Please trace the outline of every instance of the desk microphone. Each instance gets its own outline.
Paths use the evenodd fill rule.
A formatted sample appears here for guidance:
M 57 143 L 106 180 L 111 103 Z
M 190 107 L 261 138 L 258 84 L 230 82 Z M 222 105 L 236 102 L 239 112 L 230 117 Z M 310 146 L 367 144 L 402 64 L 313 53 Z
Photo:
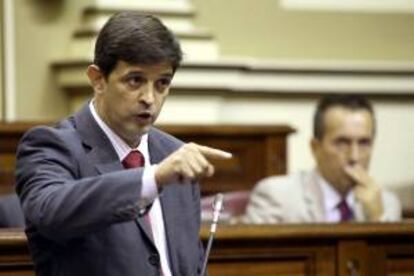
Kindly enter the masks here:
M 222 211 L 223 207 L 223 202 L 224 198 L 223 194 L 219 193 L 215 196 L 213 204 L 213 218 L 212 223 L 210 229 L 210 233 L 208 242 L 206 252 L 204 257 L 203 266 L 200 276 L 204 276 L 206 272 L 206 269 L 208 260 L 214 237 L 215 231 L 216 233 L 217 225 L 219 220 L 220 212 Z

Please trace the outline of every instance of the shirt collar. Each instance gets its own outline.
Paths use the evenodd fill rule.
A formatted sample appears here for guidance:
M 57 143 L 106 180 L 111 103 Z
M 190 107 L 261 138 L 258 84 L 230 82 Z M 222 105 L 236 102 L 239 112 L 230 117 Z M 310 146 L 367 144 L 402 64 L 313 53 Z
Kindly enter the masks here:
M 336 191 L 330 183 L 317 172 L 316 174 L 317 176 L 317 183 L 319 183 L 319 185 L 322 191 L 323 197 L 323 204 L 325 212 L 325 214 L 337 209 L 338 204 L 341 202 L 342 198 L 340 194 Z M 355 203 L 355 199 L 353 191 L 351 190 L 347 195 L 345 199 L 348 205 L 352 210 Z
M 123 160 L 131 150 L 139 150 L 143 154 L 145 161 L 145 166 L 149 165 L 149 161 L 148 138 L 148 134 L 145 134 L 141 137 L 139 145 L 135 148 L 132 148 L 103 121 L 98 114 L 93 104 L 94 100 L 89 102 L 89 108 L 93 117 L 99 126 L 103 131 L 109 139 L 117 154 L 119 158 L 119 160 Z

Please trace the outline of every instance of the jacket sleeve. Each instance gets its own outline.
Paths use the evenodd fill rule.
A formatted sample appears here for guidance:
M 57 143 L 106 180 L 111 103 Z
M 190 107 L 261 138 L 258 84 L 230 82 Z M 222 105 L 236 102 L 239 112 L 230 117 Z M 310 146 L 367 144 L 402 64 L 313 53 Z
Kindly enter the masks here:
M 380 219 L 381 222 L 396 222 L 401 221 L 402 217 L 402 210 L 400 202 L 395 194 L 392 193 L 386 190 L 383 190 L 382 193 L 383 204 L 384 208 L 384 212 Z
M 258 224 L 266 224 L 279 223 L 283 221 L 282 210 L 283 205 L 280 201 L 277 193 L 273 192 L 273 188 L 274 184 L 272 178 L 268 178 L 259 182 L 256 186 L 251 192 L 245 215 L 242 215 L 241 222 L 245 223 Z
M 100 230 L 114 223 L 135 219 L 139 211 L 138 201 L 141 189 L 142 169 L 123 170 L 90 177 L 82 177 L 79 172 L 79 164 L 73 151 L 73 147 L 69 147 L 62 137 L 62 131 L 46 127 L 41 127 L 29 131 L 23 138 L 18 148 L 16 170 L 16 191 L 21 199 L 23 211 L 28 223 L 36 228 L 46 238 L 59 242 L 63 242 L 87 233 Z

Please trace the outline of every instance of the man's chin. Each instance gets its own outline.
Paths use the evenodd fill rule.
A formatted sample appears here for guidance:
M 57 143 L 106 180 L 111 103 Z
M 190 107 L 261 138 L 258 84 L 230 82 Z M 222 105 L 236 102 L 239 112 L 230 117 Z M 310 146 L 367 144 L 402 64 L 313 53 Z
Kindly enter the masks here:
M 139 133 L 141 136 L 147 133 L 148 133 L 148 132 L 152 125 L 142 125 L 144 126 L 140 126 L 139 131 Z
M 332 184 L 334 187 L 341 195 L 346 196 L 346 194 L 354 188 L 355 184 L 347 179 L 337 179 L 336 182 L 337 183 L 336 186 L 333 182 Z
M 146 134 L 147 133 L 148 133 L 150 126 L 146 126 L 144 127 L 140 127 L 139 129 L 135 129 L 131 131 L 130 130 L 130 135 L 128 135 L 132 138 L 135 138 L 140 137 Z
M 140 136 L 142 136 L 148 133 L 150 129 L 152 126 L 152 124 L 146 124 L 144 125 L 140 125 L 134 130 L 136 130 L 136 134 Z
M 126 135 L 124 136 L 128 137 L 128 140 L 134 140 L 138 138 L 139 138 L 147 133 L 148 133 L 149 129 L 150 129 L 151 125 L 146 125 L 140 126 L 134 125 L 130 125 L 128 129 L 127 129 L 125 133 Z
M 347 193 L 351 191 L 355 186 L 355 183 L 352 181 L 347 180 L 345 183 L 342 183 L 342 188 L 345 193 Z

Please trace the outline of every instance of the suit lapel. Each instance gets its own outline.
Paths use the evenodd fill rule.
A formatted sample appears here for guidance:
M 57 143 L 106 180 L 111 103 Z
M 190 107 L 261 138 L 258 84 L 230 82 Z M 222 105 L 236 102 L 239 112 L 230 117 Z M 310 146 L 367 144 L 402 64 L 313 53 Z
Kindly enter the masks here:
M 109 139 L 94 119 L 89 109 L 89 104 L 86 104 L 75 116 L 75 121 L 77 130 L 87 151 L 87 156 L 88 160 L 91 164 L 95 164 L 97 171 L 101 174 L 124 169 L 123 168 L 115 151 Z
M 324 212 L 323 203 L 323 195 L 318 182 L 317 172 L 313 171 L 309 173 L 307 173 L 302 177 L 306 178 L 301 182 L 305 184 L 304 187 L 304 195 L 308 213 L 311 221 L 320 222 L 324 221 L 324 216 L 325 216 Z
M 89 108 L 89 104 L 86 104 L 75 116 L 75 122 L 77 130 L 80 135 L 85 148 L 87 149 L 87 157 L 90 164 L 95 164 L 96 171 L 92 174 L 103 174 L 122 170 L 124 169 L 115 150 L 112 145 L 112 144 L 107 136 L 99 126 L 93 117 Z M 136 219 L 137 224 L 154 246 L 151 233 L 142 217 Z

